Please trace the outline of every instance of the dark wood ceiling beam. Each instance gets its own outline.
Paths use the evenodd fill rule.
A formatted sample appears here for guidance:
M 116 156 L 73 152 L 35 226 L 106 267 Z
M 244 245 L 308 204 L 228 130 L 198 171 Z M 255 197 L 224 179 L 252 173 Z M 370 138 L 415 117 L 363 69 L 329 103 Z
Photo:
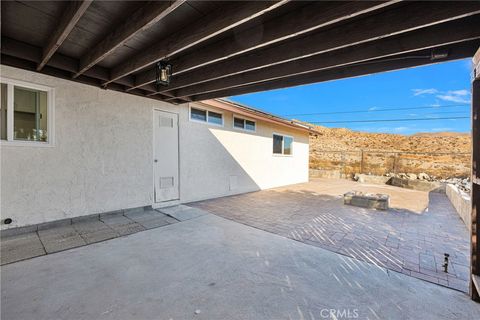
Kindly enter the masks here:
M 1 52 L 4 54 L 17 57 L 29 61 L 39 63 L 42 55 L 42 49 L 38 47 L 6 37 L 2 37 L 2 41 Z M 76 72 L 78 67 L 78 60 L 58 53 L 57 53 L 48 61 L 47 65 L 58 69 L 70 72 L 70 76 L 74 72 Z M 109 75 L 109 70 L 103 67 L 95 66 L 86 72 L 85 75 L 89 77 L 98 79 L 102 82 L 108 79 Z M 116 83 L 130 87 L 133 83 L 133 78 L 123 78 Z
M 427 58 L 432 50 L 424 50 L 419 52 L 415 52 L 415 56 L 425 56 L 421 58 L 406 58 L 405 55 L 401 56 L 397 56 L 395 60 L 390 59 L 387 61 L 371 61 L 358 65 L 354 65 L 345 67 L 319 71 L 306 74 L 298 75 L 287 78 L 279 79 L 230 89 L 226 89 L 190 97 L 192 101 L 198 101 L 245 94 L 297 86 L 354 77 L 383 72 L 390 71 L 436 63 L 467 58 L 472 57 L 476 49 L 480 46 L 480 41 L 476 40 L 458 45 L 436 48 L 441 51 L 445 50 L 449 52 L 448 56 L 443 59 L 433 60 Z
M 68 71 L 55 68 L 47 64 L 41 71 L 36 70 L 37 63 L 4 54 L 2 52 L 1 58 L 2 64 L 5 65 L 28 70 L 52 76 L 63 79 L 97 87 L 101 87 L 101 83 L 98 79 L 92 78 L 82 75 L 74 79 L 71 77 L 71 73 Z M 160 101 L 166 101 L 160 96 L 155 96 L 147 97 L 145 91 L 140 89 L 136 90 L 132 92 L 125 92 L 125 88 L 122 84 L 113 83 L 109 86 L 109 90 L 113 90 L 127 94 L 131 94 Z M 169 103 L 184 103 L 187 101 L 180 99 L 178 99 L 173 102 Z
M 389 10 L 378 15 L 372 16 L 323 31 L 321 30 L 313 34 L 299 38 L 295 38 L 281 43 L 277 45 L 254 51 L 236 58 L 226 60 L 197 69 L 192 72 L 184 73 L 178 76 L 173 76 L 169 86 L 162 91 L 172 90 L 208 81 L 238 74 L 318 54 L 341 49 L 391 36 L 397 35 L 441 23 L 463 18 L 480 13 L 480 2 L 471 2 L 459 4 L 452 2 L 440 2 L 433 6 L 428 2 L 414 2 L 394 10 Z
M 59 23 L 55 26 L 55 30 L 53 30 L 53 33 L 46 46 L 44 47 L 42 57 L 37 67 L 37 70 L 41 70 L 61 45 L 70 33 L 85 12 L 88 8 L 93 0 L 84 0 L 82 1 L 72 1 L 67 3 L 64 11 L 59 19 Z M 26 19 L 26 17 L 22 17 Z
M 63 69 L 59 69 L 52 66 L 48 64 L 43 67 L 40 71 L 36 69 L 38 62 L 31 61 L 20 58 L 17 56 L 11 56 L 6 54 L 2 51 L 1 60 L 3 65 L 5 65 L 28 70 L 68 80 L 72 80 L 70 72 Z M 90 85 L 98 87 L 101 83 L 100 79 L 93 78 L 83 75 L 73 81 L 77 82 Z M 125 88 L 123 85 L 115 84 L 113 90 L 117 89 L 118 90 Z
M 380 2 L 366 1 L 344 2 L 314 2 L 283 15 L 272 19 L 237 33 L 233 36 L 220 41 L 211 46 L 207 46 L 187 55 L 176 58 L 170 61 L 174 68 L 174 74 L 178 74 L 235 56 L 256 49 L 295 37 L 327 26 L 390 6 L 400 1 L 393 1 Z M 148 70 L 138 74 L 135 78 L 135 87 L 140 87 L 155 80 L 153 72 Z M 239 39 L 251 39 L 254 33 L 256 35 L 254 41 L 239 41 Z
M 149 48 L 119 65 L 111 70 L 110 80 L 105 82 L 104 85 L 144 68 L 158 61 L 169 57 L 198 44 L 217 35 L 233 28 L 287 3 L 290 0 L 281 0 L 279 1 L 264 1 L 244 2 L 230 3 L 225 8 L 221 7 L 191 24 L 188 24 L 185 28 L 161 41 L 156 42 Z
M 172 103 L 176 105 L 184 103 L 187 103 L 183 100 L 179 99 L 167 99 L 164 101 L 170 102 L 168 103 Z
M 147 91 L 147 96 L 163 95 L 162 96 L 164 97 L 162 97 L 165 101 L 172 100 L 177 100 L 190 101 L 188 97 L 182 98 L 175 97 L 172 93 L 165 92 L 165 93 L 160 94 L 157 92 L 157 88 L 155 84 L 149 84 L 139 88 Z M 134 88 L 130 87 L 125 90 L 128 92 L 134 90 L 136 90 L 136 88 Z
M 179 0 L 175 1 L 156 1 L 150 2 L 140 8 L 136 11 L 123 23 L 118 26 L 108 35 L 94 47 L 88 50 L 87 54 L 80 58 L 80 63 L 79 70 L 75 73 L 73 77 L 77 77 L 112 53 L 118 48 L 123 45 L 134 36 L 138 33 L 146 30 L 172 12 L 185 2 L 187 0 Z
M 42 52 L 41 48 L 6 37 L 2 37 L 1 53 L 8 57 L 15 57 L 24 61 L 25 64 L 31 63 L 35 64 L 35 70 L 41 58 Z M 52 75 L 62 72 L 62 77 L 63 79 L 67 74 L 70 79 L 73 72 L 76 72 L 78 65 L 78 60 L 58 53 L 56 52 L 44 67 L 50 67 L 56 72 Z M 82 75 L 90 79 L 95 79 L 97 86 L 102 86 L 103 81 L 107 80 L 109 75 L 108 69 L 98 66 L 94 66 Z M 109 84 L 108 88 L 113 90 L 120 91 L 120 87 L 124 91 L 133 85 L 133 77 L 126 77 Z M 156 87 L 152 85 L 142 89 L 150 93 L 157 93 Z M 162 100 L 173 97 L 173 94 L 161 94 L 157 97 Z M 186 98 L 180 100 L 187 101 L 189 100 Z M 92 80 L 87 83 L 92 85 Z
M 480 38 L 480 15 L 442 24 L 407 33 L 401 36 L 386 38 L 353 47 L 313 56 L 248 72 L 179 89 L 173 92 L 175 97 L 183 97 L 201 94 L 261 82 L 327 69 L 335 68 L 377 59 L 433 48 Z

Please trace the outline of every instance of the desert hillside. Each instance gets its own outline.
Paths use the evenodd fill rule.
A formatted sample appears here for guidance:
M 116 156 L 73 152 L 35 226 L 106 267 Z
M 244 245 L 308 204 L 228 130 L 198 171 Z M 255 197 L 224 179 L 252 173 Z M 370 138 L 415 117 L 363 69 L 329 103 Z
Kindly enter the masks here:
M 416 152 L 466 153 L 470 153 L 471 143 L 471 138 L 469 134 L 450 132 L 428 133 L 420 133 L 413 135 L 408 135 L 360 132 L 342 128 L 329 128 L 316 126 L 314 130 L 318 131 L 317 137 L 312 136 L 310 143 L 312 150 L 346 150 L 350 151 L 363 149 L 370 150 Z
M 384 174 L 391 172 L 406 172 L 417 173 L 424 172 L 441 178 L 454 177 L 464 177 L 469 176 L 470 164 L 471 136 L 467 134 L 450 132 L 428 133 L 421 133 L 412 135 L 389 134 L 360 132 L 342 128 L 328 128 L 320 126 L 315 126 L 317 133 L 310 136 L 310 165 L 311 169 L 335 170 L 345 174 L 363 173 Z

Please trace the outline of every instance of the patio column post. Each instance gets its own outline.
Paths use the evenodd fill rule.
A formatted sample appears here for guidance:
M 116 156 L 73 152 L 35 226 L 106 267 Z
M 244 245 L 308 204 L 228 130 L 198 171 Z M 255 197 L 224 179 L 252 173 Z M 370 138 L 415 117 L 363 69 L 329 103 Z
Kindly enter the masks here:
M 472 205 L 471 216 L 471 296 L 473 300 L 480 302 L 480 248 L 478 235 L 479 227 L 478 223 L 480 218 L 478 214 L 480 211 L 480 48 L 479 48 L 473 58 L 474 74 L 472 85 L 472 174 L 471 205 Z

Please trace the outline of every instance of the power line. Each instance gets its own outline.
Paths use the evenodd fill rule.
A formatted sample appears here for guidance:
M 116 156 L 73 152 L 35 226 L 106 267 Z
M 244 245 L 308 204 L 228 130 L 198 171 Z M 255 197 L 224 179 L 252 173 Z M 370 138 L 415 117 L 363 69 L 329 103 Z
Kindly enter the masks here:
M 460 116 L 470 116 L 470 113 L 467 111 L 463 111 L 460 110 L 456 111 L 441 111 L 425 113 L 414 113 L 406 114 L 404 113 L 400 114 L 400 113 L 388 115 L 390 116 L 394 116 L 398 115 L 400 116 L 404 115 L 413 116 L 434 116 L 442 114 L 450 114 Z M 311 120 L 319 121 L 321 120 L 313 119 Z M 304 121 L 308 121 L 310 120 L 306 120 Z
M 416 114 L 417 113 L 409 114 L 407 115 L 420 115 L 425 116 L 429 115 L 446 114 L 458 114 L 465 115 L 469 115 L 471 114 L 467 111 L 440 111 L 432 113 Z
M 318 122 L 320 121 L 313 122 L 309 122 L 307 123 L 316 124 L 321 124 L 342 123 L 351 123 L 368 122 L 372 123 L 379 122 L 392 122 L 413 121 L 423 121 L 440 120 L 444 120 L 465 119 L 470 119 L 470 117 L 441 117 L 437 118 L 424 118 L 402 119 L 388 119 L 366 120 L 358 120 L 336 121 L 330 121 Z
M 471 106 L 468 104 L 460 104 L 456 105 L 452 105 L 430 106 L 413 107 L 399 108 L 388 108 L 382 109 L 360 110 L 341 111 L 331 112 L 312 113 L 294 114 L 290 114 L 282 115 L 286 117 L 297 116 L 306 116 L 315 115 L 338 114 L 361 113 L 379 112 L 388 111 L 412 110 L 425 109 L 430 109 L 445 108 L 458 107 Z

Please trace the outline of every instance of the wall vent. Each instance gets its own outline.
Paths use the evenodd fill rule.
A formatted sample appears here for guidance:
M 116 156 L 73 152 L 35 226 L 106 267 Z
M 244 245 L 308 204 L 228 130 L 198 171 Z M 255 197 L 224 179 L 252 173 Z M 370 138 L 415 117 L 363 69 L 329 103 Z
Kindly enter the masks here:
M 160 188 L 164 189 L 166 188 L 170 188 L 174 187 L 174 177 L 160 177 Z

